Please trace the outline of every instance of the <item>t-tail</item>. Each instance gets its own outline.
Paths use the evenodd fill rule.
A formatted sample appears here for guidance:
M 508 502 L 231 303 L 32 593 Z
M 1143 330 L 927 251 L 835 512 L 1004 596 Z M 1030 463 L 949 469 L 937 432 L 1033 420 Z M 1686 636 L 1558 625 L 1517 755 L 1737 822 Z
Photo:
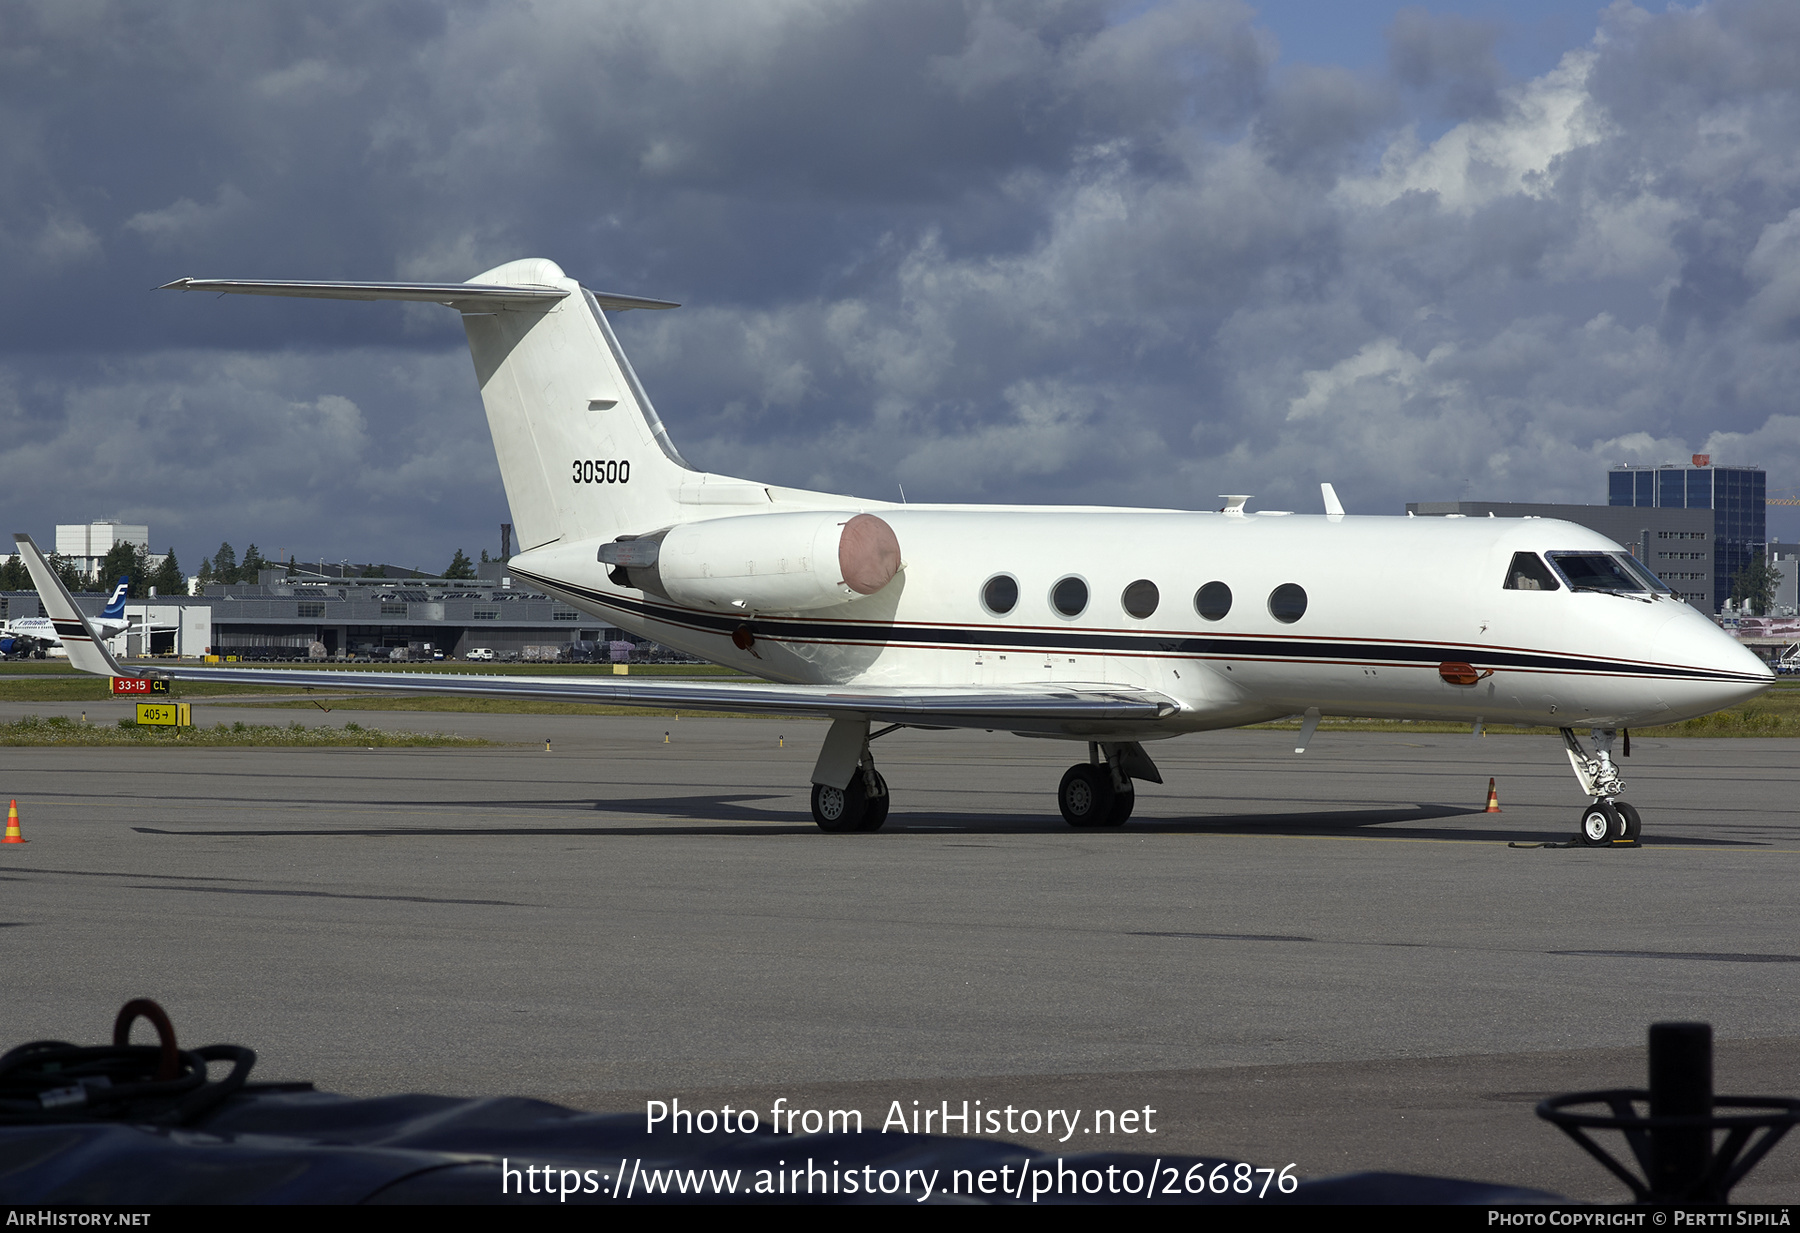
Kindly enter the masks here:
M 674 302 L 593 292 L 543 258 L 504 263 L 462 284 L 307 282 L 182 279 L 166 285 L 170 289 L 325 298 L 438 302 L 461 312 L 521 552 L 559 542 L 644 535 L 686 520 L 742 510 L 695 510 L 693 506 L 773 504 L 771 493 L 754 485 L 696 472 L 679 456 L 608 322 L 606 311 L 675 308 Z

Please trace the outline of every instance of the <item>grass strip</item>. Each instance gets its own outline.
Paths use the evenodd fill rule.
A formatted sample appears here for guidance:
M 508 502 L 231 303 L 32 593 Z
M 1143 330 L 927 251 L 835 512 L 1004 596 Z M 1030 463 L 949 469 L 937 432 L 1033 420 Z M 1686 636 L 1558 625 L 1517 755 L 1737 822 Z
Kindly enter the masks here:
M 1755 738 L 1800 737 L 1800 696 L 1771 694 L 1751 703 L 1674 724 L 1631 729 L 1634 736 L 1669 738 Z M 1454 722 L 1328 718 L 1321 721 L 1318 730 L 1428 734 L 1470 734 L 1471 724 Z M 1489 723 L 1483 730 L 1489 735 L 1558 735 L 1556 727 Z M 1250 726 L 1255 729 L 1298 731 L 1302 726 L 1299 720 L 1288 719 Z M 1589 725 L 1576 724 L 1578 733 Z
M 320 698 L 320 704 L 334 711 L 399 711 L 472 714 L 599 715 L 677 718 L 771 718 L 769 713 L 745 713 L 683 709 L 653 708 L 528 699 L 484 698 L 449 695 L 384 695 L 359 693 Z M 314 702 L 298 699 L 286 699 L 279 701 L 233 703 L 249 709 L 318 709 Z
M 27 716 L 11 723 L 0 723 L 0 745 L 8 746 L 289 747 L 396 747 L 491 746 L 499 743 L 483 739 L 456 735 L 382 731 L 349 722 L 340 727 L 307 727 L 295 721 L 285 726 L 236 723 L 178 729 L 166 726 L 141 726 L 128 719 L 112 725 L 86 724 L 64 717 Z

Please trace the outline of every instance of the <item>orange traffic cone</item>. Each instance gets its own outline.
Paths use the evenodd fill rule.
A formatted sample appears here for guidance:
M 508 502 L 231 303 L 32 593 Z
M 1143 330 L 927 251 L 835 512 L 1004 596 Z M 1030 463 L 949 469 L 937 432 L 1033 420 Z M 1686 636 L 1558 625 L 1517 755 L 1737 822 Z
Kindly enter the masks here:
M 1494 778 L 1490 778 L 1488 797 L 1485 812 L 1490 813 L 1502 812 L 1498 802 Z
M 0 839 L 0 843 L 11 844 L 22 844 L 28 842 L 22 838 L 20 827 L 16 799 L 10 803 L 4 838 Z

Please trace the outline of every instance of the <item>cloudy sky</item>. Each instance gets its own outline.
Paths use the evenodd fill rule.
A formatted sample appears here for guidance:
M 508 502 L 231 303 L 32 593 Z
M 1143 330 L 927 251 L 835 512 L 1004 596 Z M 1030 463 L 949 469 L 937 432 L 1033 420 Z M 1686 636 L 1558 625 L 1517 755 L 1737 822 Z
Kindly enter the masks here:
M 674 438 L 696 466 L 778 482 L 894 498 L 1210 506 L 1219 492 L 1255 492 L 1257 507 L 1316 509 L 1323 479 L 1357 512 L 1398 513 L 1407 499 L 1603 500 L 1609 463 L 1674 461 L 1695 452 L 1768 466 L 1772 490 L 1800 487 L 1800 6 L 1788 0 L 1383 3 L 1376 0 L 906 0 L 207 3 L 11 0 L 0 12 L 0 496 L 12 531 L 109 516 L 144 523 L 190 567 L 219 544 L 439 568 L 456 548 L 494 550 L 506 509 L 459 325 L 447 309 L 174 295 L 152 289 L 176 276 L 463 279 L 509 258 L 545 255 L 594 288 L 682 300 L 679 312 L 620 316 L 619 332 Z

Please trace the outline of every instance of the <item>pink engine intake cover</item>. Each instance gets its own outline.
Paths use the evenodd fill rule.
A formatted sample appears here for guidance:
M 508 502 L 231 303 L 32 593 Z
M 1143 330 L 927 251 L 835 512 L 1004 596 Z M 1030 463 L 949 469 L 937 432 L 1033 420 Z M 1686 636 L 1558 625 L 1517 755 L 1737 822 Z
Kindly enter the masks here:
M 861 595 L 872 595 L 887 585 L 898 572 L 901 564 L 901 553 L 897 538 L 891 526 L 879 517 L 859 513 L 844 524 L 838 552 L 841 575 L 845 584 Z

